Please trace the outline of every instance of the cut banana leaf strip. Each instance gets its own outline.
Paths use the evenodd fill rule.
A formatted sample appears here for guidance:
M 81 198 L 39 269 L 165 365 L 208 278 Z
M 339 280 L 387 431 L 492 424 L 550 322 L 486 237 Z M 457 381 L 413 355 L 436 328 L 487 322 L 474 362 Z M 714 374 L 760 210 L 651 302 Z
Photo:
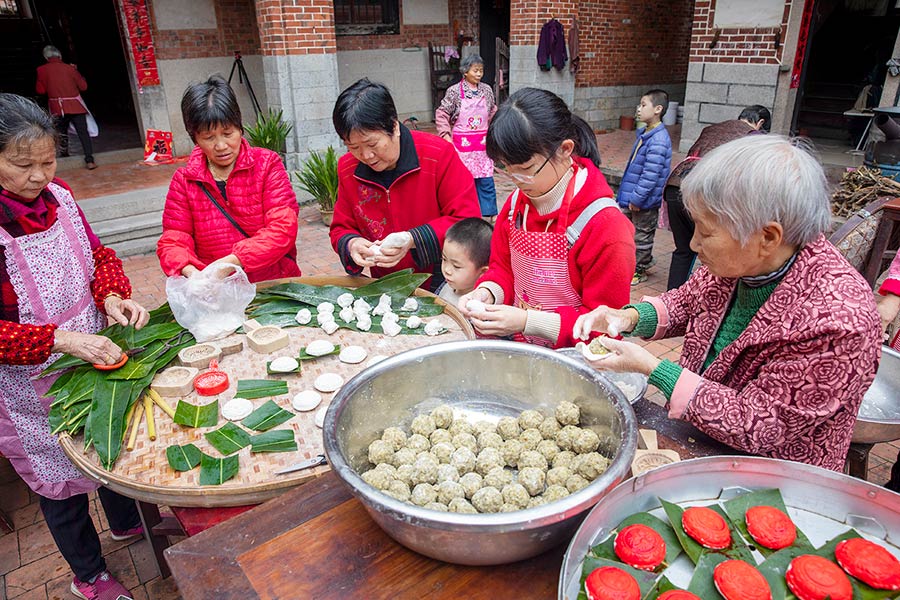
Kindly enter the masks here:
M 251 443 L 251 436 L 240 427 L 233 423 L 229 422 L 220 429 L 205 433 L 204 436 L 211 445 L 223 455 L 229 455 L 245 447 Z
M 706 553 L 700 558 L 695 568 L 687 590 L 706 600 L 723 600 L 723 597 L 719 594 L 714 582 L 713 575 L 716 566 L 730 559 L 723 554 L 715 553 Z M 755 562 L 748 563 L 755 566 Z
M 314 360 L 321 358 L 326 356 L 339 355 L 341 350 L 341 345 L 335 345 L 333 351 L 322 355 L 310 355 L 306 350 L 306 348 L 301 349 L 297 357 L 299 361 Z
M 656 585 L 657 575 L 651 572 L 643 571 L 633 568 L 620 562 L 588 556 L 584 560 L 582 570 L 581 583 L 579 589 L 584 590 L 584 581 L 590 573 L 599 568 L 609 566 L 621 569 L 633 577 L 637 582 L 640 588 L 642 598 L 647 598 L 650 591 Z
M 862 581 L 848 574 L 847 574 L 854 591 L 854 600 L 880 600 L 896 597 L 897 592 L 888 590 L 879 590 L 871 587 Z M 816 554 L 836 563 L 835 551 L 837 544 L 846 539 L 861 537 L 855 529 L 851 529 L 846 532 L 828 541 L 820 548 L 810 554 Z M 883 540 L 874 540 L 878 543 L 884 545 Z
M 53 397 L 57 397 L 60 391 L 67 387 L 69 382 L 75 374 L 75 369 L 62 374 L 54 381 L 46 392 L 46 396 Z M 58 401 L 58 397 L 53 402 L 55 403 Z
M 649 513 L 641 512 L 630 516 L 621 522 L 606 540 L 590 549 L 593 556 L 610 560 L 619 561 L 614 549 L 615 534 L 631 524 L 641 524 L 651 528 L 661 536 L 666 545 L 666 553 L 664 561 L 658 570 L 663 570 L 675 560 L 682 552 L 682 547 L 674 530 L 668 523 Z
M 166 454 L 169 465 L 176 471 L 189 471 L 198 465 L 201 460 L 201 451 L 193 444 L 188 444 L 183 446 L 175 445 L 169 446 L 166 450 Z
M 748 509 L 757 506 L 773 506 L 788 515 L 786 506 L 778 489 L 761 489 L 753 492 L 742 494 L 725 502 L 723 506 L 732 523 L 748 543 L 753 545 L 765 557 L 772 556 L 776 551 L 757 544 L 749 533 L 746 522 L 746 513 Z M 801 530 L 797 527 L 796 538 L 791 547 L 796 547 L 810 552 L 815 548 Z
M 355 297 L 367 299 L 380 297 L 382 294 L 386 294 L 397 300 L 408 297 L 418 287 L 428 279 L 429 275 L 420 273 L 413 273 L 412 269 L 404 269 L 385 276 L 371 283 L 356 289 L 353 293 Z
M 203 405 L 196 405 L 189 403 L 184 400 L 180 400 L 177 406 L 173 420 L 176 423 L 190 427 L 213 427 L 217 425 L 219 413 L 218 399 L 214 399 L 211 403 Z
M 293 430 L 276 430 L 255 435 L 250 438 L 251 448 L 251 452 L 277 452 L 296 451 L 298 447 L 295 438 Z
M 234 397 L 239 398 L 254 399 L 273 396 L 283 395 L 288 393 L 288 385 L 286 381 L 270 380 L 238 380 L 237 391 Z
M 724 510 L 717 504 L 712 504 L 707 507 L 722 516 L 730 530 L 731 538 L 731 545 L 727 548 L 720 550 L 709 549 L 702 546 L 686 533 L 682 525 L 682 515 L 684 511 L 679 505 L 660 499 L 663 508 L 683 548 L 696 566 L 702 555 L 709 553 L 722 554 L 728 558 L 744 560 L 750 564 L 756 565 L 752 552 L 735 529 Z
M 294 416 L 292 413 L 281 408 L 273 401 L 270 400 L 255 410 L 241 422 L 244 427 L 258 431 L 266 431 L 285 422 Z
M 101 463 L 107 470 L 111 469 L 121 450 L 122 444 L 124 417 L 129 407 L 146 384 L 138 386 L 136 381 L 122 381 L 99 378 L 95 386 L 90 410 L 91 430 L 93 443 Z
M 148 326 L 159 323 L 166 323 L 174 321 L 174 315 L 168 303 L 165 303 L 157 308 L 150 311 L 149 314 L 149 319 Z
M 200 485 L 220 485 L 232 478 L 237 474 L 239 467 L 239 457 L 237 454 L 218 459 L 201 452 L 200 463 L 201 468 L 199 482 Z

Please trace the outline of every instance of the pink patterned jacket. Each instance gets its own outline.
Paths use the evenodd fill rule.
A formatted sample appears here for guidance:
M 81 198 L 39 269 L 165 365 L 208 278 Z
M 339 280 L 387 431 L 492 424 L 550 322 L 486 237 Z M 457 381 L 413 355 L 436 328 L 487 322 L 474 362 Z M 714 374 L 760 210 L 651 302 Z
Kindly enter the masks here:
M 659 324 L 653 339 L 685 335 L 680 365 L 684 368 L 671 397 L 669 417 L 684 419 L 719 441 L 752 454 L 802 462 L 834 470 L 843 469 L 861 399 L 873 380 L 880 356 L 881 330 L 872 292 L 864 280 L 823 236 L 801 250 L 795 263 L 738 339 L 723 349 L 702 375 L 698 375 L 730 303 L 737 280 L 715 277 L 703 266 L 684 285 L 657 298 L 645 298 L 657 309 Z

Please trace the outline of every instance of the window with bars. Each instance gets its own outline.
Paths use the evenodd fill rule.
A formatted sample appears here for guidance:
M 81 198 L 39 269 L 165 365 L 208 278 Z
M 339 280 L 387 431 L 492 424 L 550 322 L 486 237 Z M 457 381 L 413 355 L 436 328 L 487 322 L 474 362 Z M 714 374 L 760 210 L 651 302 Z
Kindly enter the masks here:
M 24 16 L 20 8 L 18 0 L 0 0 L 0 17 L 17 17 Z
M 399 0 L 334 0 L 334 8 L 336 35 L 342 35 L 399 34 Z

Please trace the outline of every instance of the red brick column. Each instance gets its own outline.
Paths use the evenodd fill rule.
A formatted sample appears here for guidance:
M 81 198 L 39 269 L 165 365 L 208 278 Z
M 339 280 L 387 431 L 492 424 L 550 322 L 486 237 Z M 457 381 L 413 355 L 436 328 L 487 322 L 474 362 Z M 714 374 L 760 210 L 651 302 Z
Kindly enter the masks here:
M 331 0 L 256 0 L 256 11 L 263 54 L 269 56 L 313 54 L 332 54 L 336 52 L 336 42 L 334 22 L 334 6 Z
M 548 1 L 530 0 L 511 0 L 510 11 L 510 87 L 512 93 L 523 87 L 537 87 L 551 90 L 571 105 L 574 100 L 574 78 L 568 69 L 568 65 L 562 70 L 541 71 L 537 63 L 536 56 L 541 29 L 545 23 L 555 17 L 563 26 L 566 37 L 573 19 L 577 14 L 579 1 L 575 0 L 552 0 Z

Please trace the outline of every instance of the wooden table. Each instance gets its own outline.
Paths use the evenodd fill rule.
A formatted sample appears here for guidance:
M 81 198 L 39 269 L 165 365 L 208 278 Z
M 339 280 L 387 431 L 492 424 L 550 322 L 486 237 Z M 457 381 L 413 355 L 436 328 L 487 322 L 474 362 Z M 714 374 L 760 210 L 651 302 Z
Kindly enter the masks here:
M 560 568 L 567 543 L 532 559 L 508 565 L 488 567 L 466 567 L 433 560 L 413 552 L 395 542 L 378 527 L 335 474 L 328 473 L 223 524 L 178 543 L 164 552 L 181 594 L 187 599 L 309 598 L 319 600 L 334 598 L 396 599 L 409 598 L 491 600 L 498 598 L 556 598 Z M 734 450 L 707 437 L 687 423 L 667 419 L 664 409 L 643 399 L 634 406 L 641 427 L 657 429 L 660 447 L 676 450 L 683 459 L 712 455 L 735 454 Z

